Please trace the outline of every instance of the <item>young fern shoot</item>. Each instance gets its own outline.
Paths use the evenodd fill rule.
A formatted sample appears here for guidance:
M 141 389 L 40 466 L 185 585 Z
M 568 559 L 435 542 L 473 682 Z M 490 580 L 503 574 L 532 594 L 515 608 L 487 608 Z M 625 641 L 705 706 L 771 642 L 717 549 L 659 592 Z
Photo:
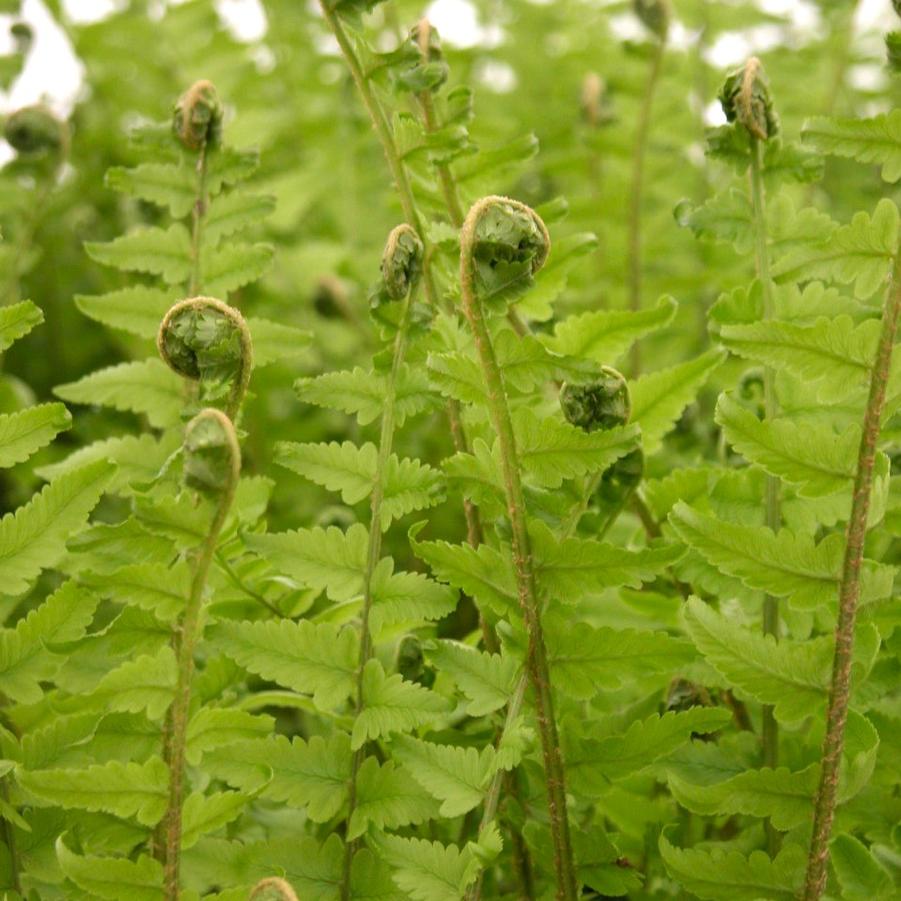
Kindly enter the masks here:
M 194 381 L 214 376 L 231 382 L 226 413 L 214 408 L 204 408 L 187 424 L 184 440 L 184 486 L 196 491 L 213 503 L 213 513 L 206 536 L 194 555 L 189 595 L 175 632 L 176 678 L 173 701 L 167 715 L 164 738 L 164 760 L 169 770 L 168 804 L 162 823 L 165 897 L 171 901 L 178 900 L 185 773 L 185 756 L 195 649 L 201 630 L 202 610 L 209 574 L 221 532 L 232 505 L 241 473 L 241 454 L 233 422 L 246 393 L 252 367 L 252 345 L 247 325 L 237 311 L 212 298 L 196 298 L 176 304 L 161 323 L 158 339 L 160 353 L 166 363 L 180 376 Z
M 392 456 L 396 418 L 396 399 L 399 374 L 404 361 L 412 303 L 422 275 L 423 247 L 414 229 L 409 224 L 402 224 L 392 230 L 387 240 L 381 264 L 383 289 L 389 300 L 400 303 L 399 319 L 393 347 L 390 369 L 386 378 L 377 457 L 370 498 L 370 515 L 365 568 L 363 574 L 363 604 L 361 612 L 360 640 L 354 703 L 356 716 L 364 709 L 364 673 L 373 652 L 370 618 L 373 602 L 373 579 L 381 558 L 382 538 L 384 527 L 382 511 L 388 467 Z M 353 818 L 357 801 L 357 779 L 366 754 L 366 744 L 361 744 L 353 753 L 348 790 L 348 822 Z M 356 840 L 346 841 L 340 892 L 342 901 L 351 898 L 351 879 Z
M 528 637 L 526 665 L 534 694 L 546 779 L 558 899 L 572 901 L 578 894 L 567 807 L 564 766 L 554 713 L 548 661 L 542 626 L 540 605 L 533 565 L 525 502 L 514 433 L 502 376 L 483 309 L 487 285 L 498 289 L 497 277 L 504 281 L 503 269 L 508 268 L 506 279 L 529 278 L 543 266 L 551 245 L 545 225 L 529 207 L 508 198 L 489 196 L 477 202 L 469 211 L 461 232 L 461 292 L 464 313 L 472 331 L 486 392 L 490 417 L 499 441 L 504 488 L 511 529 L 513 562 L 520 603 Z

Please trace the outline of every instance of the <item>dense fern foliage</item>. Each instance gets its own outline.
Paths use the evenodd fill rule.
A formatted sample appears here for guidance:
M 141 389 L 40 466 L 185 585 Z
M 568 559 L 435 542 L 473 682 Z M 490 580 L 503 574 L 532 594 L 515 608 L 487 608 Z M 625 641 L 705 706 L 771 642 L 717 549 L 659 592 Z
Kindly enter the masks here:
M 235 34 L 213 2 L 122 2 L 89 24 L 70 19 L 69 5 L 47 0 L 46 9 L 83 64 L 83 85 L 70 115 L 45 102 L 10 111 L 3 122 L 9 161 L 2 167 L 0 346 L 0 883 L 5 899 L 445 901 L 511 898 L 892 899 L 901 894 L 901 614 L 893 586 L 899 558 L 901 371 L 893 351 L 901 304 L 901 110 L 901 10 L 844 0 L 779 14 L 772 3 L 666 0 L 421 4 L 408 0 L 265 0 L 260 35 Z M 0 85 L 14 85 L 35 41 L 27 4 L 0 4 L 11 30 Z M 452 9 L 446 35 L 424 16 Z

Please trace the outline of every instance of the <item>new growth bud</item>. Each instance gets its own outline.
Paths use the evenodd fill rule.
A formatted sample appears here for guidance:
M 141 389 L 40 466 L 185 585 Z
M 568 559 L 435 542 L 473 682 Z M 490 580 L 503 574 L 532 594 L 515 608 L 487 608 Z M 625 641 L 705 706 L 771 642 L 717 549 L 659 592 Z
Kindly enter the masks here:
M 270 877 L 262 880 L 255 886 L 250 895 L 250 901 L 299 901 L 292 887 L 286 880 L 278 877 Z
M 739 122 L 752 136 L 764 141 L 773 137 L 779 132 L 779 123 L 770 92 L 769 84 L 759 60 L 752 56 L 743 67 L 728 74 L 718 97 L 728 122 Z
M 595 72 L 590 72 L 583 78 L 581 93 L 580 104 L 584 120 L 590 127 L 596 127 L 611 121 L 612 117 L 609 106 L 606 81 Z
M 221 137 L 223 111 L 216 89 L 210 81 L 201 80 L 194 83 L 179 99 L 175 107 L 173 119 L 173 129 L 176 136 L 186 148 L 196 150 L 217 145 Z
M 187 425 L 184 438 L 184 460 L 183 481 L 186 486 L 208 496 L 220 496 L 233 490 L 239 478 L 241 466 L 241 456 L 236 433 L 231 419 L 218 409 L 206 408 L 194 417 Z
M 438 32 L 427 19 L 423 18 L 410 31 L 409 39 L 417 48 L 419 58 L 414 65 L 400 74 L 399 79 L 406 89 L 419 93 L 426 91 L 436 92 L 446 81 L 449 74 L 449 67 L 444 57 Z
M 230 416 L 235 416 L 248 386 L 253 360 L 251 336 L 245 320 L 236 309 L 214 298 L 198 297 L 181 301 L 170 308 L 160 325 L 157 337 L 157 347 L 162 358 L 179 376 L 196 381 L 206 382 L 231 383 L 232 387 L 227 409 Z
M 393 300 L 400 300 L 406 297 L 421 277 L 424 248 L 422 243 L 415 230 L 409 224 L 401 224 L 393 229 L 389 234 L 382 257 L 381 267 L 383 283 L 388 297 Z
M 475 294 L 483 298 L 514 293 L 530 284 L 533 277 L 544 265 L 550 249 L 550 238 L 544 222 L 530 207 L 516 200 L 499 196 L 489 196 L 477 202 L 468 214 L 461 231 L 461 255 L 463 262 L 463 278 L 474 281 Z
M 56 118 L 50 110 L 41 104 L 20 109 L 12 113 L 6 118 L 4 126 L 4 137 L 18 153 L 26 156 L 51 155 L 62 155 L 68 147 L 68 129 L 65 123 Z
M 628 386 L 625 377 L 612 367 L 603 366 L 599 377 L 587 384 L 564 384 L 560 392 L 559 399 L 563 413 L 568 422 L 587 432 L 610 429 L 627 423 L 631 414 L 631 402 Z
M 642 23 L 662 41 L 667 37 L 671 16 L 671 10 L 669 0 L 633 0 L 633 10 Z

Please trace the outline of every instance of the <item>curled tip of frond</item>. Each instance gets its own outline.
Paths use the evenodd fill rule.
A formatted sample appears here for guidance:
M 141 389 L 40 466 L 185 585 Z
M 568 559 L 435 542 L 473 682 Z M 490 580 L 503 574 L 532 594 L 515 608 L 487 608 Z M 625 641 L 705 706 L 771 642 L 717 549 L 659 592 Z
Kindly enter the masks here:
M 779 130 L 779 122 L 774 106 L 769 85 L 760 60 L 755 57 L 750 57 L 744 66 L 728 74 L 719 95 L 719 99 L 728 122 L 736 121 L 741 125 L 754 137 L 765 141 L 777 134 Z
M 420 51 L 423 56 L 428 56 L 433 36 L 433 28 L 428 18 L 423 16 L 411 30 L 411 37 L 415 38 L 419 47 Z
M 202 296 L 182 300 L 171 307 L 162 321 L 157 336 L 157 346 L 162 359 L 179 375 L 194 380 L 209 378 L 227 379 L 249 370 L 252 365 L 252 343 L 248 326 L 239 311 L 218 299 Z
M 236 432 L 231 419 L 223 412 L 214 408 L 204 408 L 186 426 L 184 441 L 184 484 L 206 495 L 219 495 L 233 491 L 239 479 L 241 466 L 241 454 Z
M 221 133 L 223 110 L 215 87 L 209 80 L 198 80 L 179 99 L 176 104 L 173 117 L 173 129 L 177 137 L 186 148 L 193 150 L 199 150 L 205 146 L 211 146 L 218 143 Z
M 46 106 L 39 104 L 22 108 L 10 114 L 6 119 L 4 125 L 4 136 L 8 143 L 20 154 L 28 156 L 48 155 L 61 155 L 66 151 L 68 144 L 68 128 L 66 123 L 57 118 Z
M 298 901 L 298 898 L 291 885 L 284 879 L 277 877 L 270 877 L 259 881 L 252 891 L 250 897 L 250 901 Z
M 414 229 L 408 224 L 404 223 L 395 227 L 389 234 L 382 257 L 381 268 L 385 289 L 389 297 L 394 300 L 404 299 L 421 277 L 424 250 L 422 242 Z
M 633 0 L 633 10 L 642 23 L 661 40 L 665 39 L 667 35 L 671 18 L 671 9 L 669 0 Z
M 462 276 L 465 287 L 486 295 L 507 293 L 528 282 L 544 266 L 550 250 L 550 238 L 546 225 L 538 214 L 524 203 L 507 197 L 491 195 L 478 200 L 471 208 L 463 224 L 460 235 Z
M 604 366 L 601 370 L 599 376 L 589 383 L 581 384 L 564 384 L 560 390 L 559 399 L 562 411 L 568 422 L 587 432 L 610 429 L 627 423 L 631 414 L 631 400 L 627 381 L 621 373 L 612 367 Z

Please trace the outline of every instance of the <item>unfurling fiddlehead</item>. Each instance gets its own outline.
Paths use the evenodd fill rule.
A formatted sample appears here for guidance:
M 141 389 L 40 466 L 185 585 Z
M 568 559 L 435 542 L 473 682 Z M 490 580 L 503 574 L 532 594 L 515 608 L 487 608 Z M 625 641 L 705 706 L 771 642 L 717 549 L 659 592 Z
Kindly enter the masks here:
M 298 901 L 298 897 L 290 883 L 280 877 L 269 877 L 258 882 L 251 892 L 249 901 Z
M 363 578 L 363 604 L 361 612 L 361 633 L 354 703 L 357 715 L 363 710 L 364 670 L 373 653 L 370 617 L 373 601 L 373 579 L 381 557 L 383 524 L 382 515 L 386 474 L 393 448 L 396 414 L 395 406 L 398 378 L 405 355 L 413 300 L 422 275 L 423 246 L 414 229 L 407 223 L 393 228 L 387 239 L 381 265 L 382 283 L 379 293 L 401 305 L 390 368 L 386 382 L 377 458 L 370 499 L 370 514 L 366 563 Z M 366 755 L 366 746 L 362 745 L 354 752 L 348 786 L 348 824 L 354 814 L 357 801 L 357 778 Z M 357 842 L 352 839 L 346 843 L 340 891 L 342 901 L 350 898 L 352 866 Z
M 4 138 L 20 154 L 30 157 L 42 156 L 63 159 L 68 151 L 69 141 L 68 126 L 43 105 L 35 105 L 22 108 L 10 114 L 6 119 L 4 125 Z
M 201 614 L 208 575 L 222 529 L 233 502 L 241 471 L 241 455 L 233 420 L 238 412 L 249 382 L 252 365 L 252 347 L 246 323 L 237 311 L 213 298 L 192 298 L 173 305 L 163 320 L 158 333 L 158 348 L 163 359 L 176 373 L 191 380 L 230 383 L 226 412 L 210 407 L 201 410 L 186 426 L 183 444 L 183 481 L 186 488 L 197 492 L 214 506 L 209 528 L 193 559 L 191 586 L 183 614 L 174 635 L 177 674 L 174 697 L 167 716 L 164 735 L 164 756 L 169 769 L 169 793 L 167 810 L 161 824 L 161 849 L 164 867 L 164 888 L 167 901 L 177 901 L 179 890 L 179 862 L 181 846 L 181 816 L 184 797 L 185 749 L 195 648 L 200 632 Z
M 232 419 L 236 418 L 248 386 L 253 363 L 252 343 L 248 327 L 242 315 L 234 308 L 214 298 L 196 297 L 180 301 L 170 308 L 160 326 L 157 338 L 157 346 L 162 359 L 177 373 L 186 379 L 208 384 L 229 386 L 225 412 Z
M 763 177 L 764 163 L 763 147 L 766 142 L 776 137 L 779 131 L 779 123 L 763 68 L 758 59 L 751 57 L 744 66 L 728 75 L 718 96 L 727 120 L 735 123 L 746 132 L 749 141 L 751 196 L 754 219 L 757 276 L 761 285 L 763 300 L 763 320 L 772 319 L 775 313 L 766 224 L 766 201 Z M 776 767 L 778 762 L 778 727 L 771 706 L 764 706 L 762 729 L 763 761 L 765 766 Z M 781 527 L 780 483 L 778 477 L 767 474 L 765 484 L 765 524 L 776 533 Z M 768 366 L 764 371 L 764 405 L 766 418 L 771 421 L 778 413 L 773 370 Z M 763 618 L 763 632 L 778 639 L 778 600 L 768 594 L 764 599 Z M 772 826 L 768 825 L 769 850 L 773 854 L 777 849 L 778 837 Z
M 572 901 L 578 894 L 566 802 L 565 774 L 554 712 L 548 661 L 543 632 L 539 597 L 533 564 L 526 509 L 515 437 L 505 388 L 485 316 L 485 302 L 508 297 L 529 284 L 546 259 L 551 245 L 544 222 L 528 206 L 508 198 L 491 196 L 478 201 L 467 215 L 461 233 L 461 292 L 464 312 L 471 328 L 486 389 L 490 417 L 498 438 L 504 486 L 511 529 L 512 554 L 521 608 L 528 637 L 526 666 L 535 697 L 536 717 L 541 740 L 546 781 L 558 898 Z

